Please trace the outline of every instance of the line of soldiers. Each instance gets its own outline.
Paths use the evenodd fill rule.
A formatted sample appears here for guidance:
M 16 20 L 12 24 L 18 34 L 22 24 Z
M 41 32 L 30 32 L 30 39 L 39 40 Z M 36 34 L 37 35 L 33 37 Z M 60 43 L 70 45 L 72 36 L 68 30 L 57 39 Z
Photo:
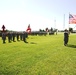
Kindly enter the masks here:
M 2 32 L 2 37 L 3 43 L 6 43 L 6 36 L 8 39 L 9 44 L 10 43 L 13 42 L 11 41 L 16 42 L 16 38 L 18 42 L 19 40 L 20 42 L 20 40 L 25 42 L 26 43 L 27 43 L 26 38 L 28 38 L 28 33 L 26 32 L 9 32 L 5 33 L 7 32 Z

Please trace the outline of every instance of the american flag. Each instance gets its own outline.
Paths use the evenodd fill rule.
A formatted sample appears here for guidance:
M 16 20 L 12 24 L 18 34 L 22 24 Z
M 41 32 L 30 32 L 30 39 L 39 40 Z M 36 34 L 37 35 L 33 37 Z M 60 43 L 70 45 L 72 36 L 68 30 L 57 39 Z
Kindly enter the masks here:
M 76 15 L 69 14 L 69 24 L 76 24 Z

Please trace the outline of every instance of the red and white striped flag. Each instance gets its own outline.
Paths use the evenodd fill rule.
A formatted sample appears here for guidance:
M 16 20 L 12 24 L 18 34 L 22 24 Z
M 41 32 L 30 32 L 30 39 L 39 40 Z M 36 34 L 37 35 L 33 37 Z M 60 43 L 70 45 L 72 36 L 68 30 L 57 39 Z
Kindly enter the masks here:
M 69 24 L 76 24 L 76 15 L 69 14 Z

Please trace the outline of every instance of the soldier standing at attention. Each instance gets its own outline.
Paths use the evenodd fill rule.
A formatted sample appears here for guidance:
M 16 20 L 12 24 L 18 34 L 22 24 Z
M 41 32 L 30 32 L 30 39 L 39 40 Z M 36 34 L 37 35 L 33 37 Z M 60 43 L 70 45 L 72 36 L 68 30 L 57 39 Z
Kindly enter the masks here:
M 17 37 L 17 41 L 19 41 L 19 32 L 17 32 L 16 37 Z
M 29 43 L 26 41 L 27 36 L 27 32 L 23 32 L 23 40 L 25 43 Z
M 8 32 L 8 42 L 11 43 L 11 39 L 12 37 L 10 32 Z
M 24 33 L 20 32 L 20 39 L 22 42 L 23 38 L 23 34 Z
M 5 42 L 6 38 L 6 33 L 4 32 L 3 31 L 2 36 L 3 44 L 7 42 Z
M 16 36 L 15 32 L 13 32 L 12 35 L 13 42 L 17 42 L 15 40 L 15 36 Z
M 66 46 L 68 43 L 69 37 L 69 33 L 67 29 L 65 29 L 64 34 L 64 45 Z

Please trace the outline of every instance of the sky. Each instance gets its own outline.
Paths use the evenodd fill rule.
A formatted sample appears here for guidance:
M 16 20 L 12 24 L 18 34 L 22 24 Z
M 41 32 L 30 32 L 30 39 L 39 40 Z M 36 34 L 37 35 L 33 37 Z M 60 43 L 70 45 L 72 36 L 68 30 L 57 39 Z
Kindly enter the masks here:
M 45 29 L 46 28 L 50 29 L 51 27 L 59 30 L 68 29 L 69 27 L 73 27 L 71 28 L 76 29 L 76 24 L 69 24 L 69 13 L 72 14 L 76 15 L 76 0 L 0 0 L 0 30 L 2 30 L 2 25 L 5 25 L 6 29 L 9 30 L 22 31 L 26 31 L 27 28 L 30 23 L 31 30 L 34 31 L 41 29 Z

